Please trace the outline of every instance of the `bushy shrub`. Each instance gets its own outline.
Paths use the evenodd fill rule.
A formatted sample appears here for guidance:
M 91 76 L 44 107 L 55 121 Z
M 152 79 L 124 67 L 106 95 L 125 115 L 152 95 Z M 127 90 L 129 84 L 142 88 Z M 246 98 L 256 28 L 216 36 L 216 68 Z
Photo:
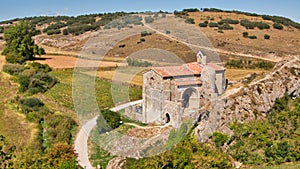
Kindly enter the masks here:
M 59 142 L 64 142 L 70 144 L 71 144 L 72 138 L 72 132 L 73 128 L 77 126 L 76 122 L 70 117 L 65 115 L 56 114 L 52 114 L 45 117 L 45 126 L 47 126 L 47 132 L 46 130 L 47 138 L 47 143 L 50 145 L 46 147 L 51 147 L 49 146 Z
M 266 23 L 260 22 L 256 22 L 256 27 L 262 30 L 264 29 L 268 29 L 271 27 Z
M 240 25 L 245 27 L 247 29 L 253 29 L 257 26 L 256 25 L 255 23 L 245 19 L 244 19 L 240 21 Z
M 219 25 L 218 28 L 220 30 L 233 30 L 233 26 L 232 28 L 228 23 L 223 24 L 225 25 Z
M 50 71 L 50 67 L 46 66 L 48 65 L 43 66 L 39 64 L 33 64 L 33 66 L 26 70 L 19 74 L 18 79 L 19 84 L 20 86 L 19 91 L 22 92 L 26 92 L 31 95 L 41 92 L 45 92 L 49 89 L 51 88 L 58 82 L 57 79 L 51 76 L 47 73 L 46 72 Z
M 210 26 L 208 27 L 218 27 L 218 23 L 214 22 L 210 22 L 208 25 Z
M 44 103 L 40 100 L 38 98 L 34 98 L 35 97 L 31 98 L 25 98 L 20 100 L 20 101 L 22 112 L 27 113 L 34 111 L 38 111 L 43 105 L 44 107 Z
M 254 29 L 256 27 L 262 30 L 263 29 L 269 29 L 270 27 L 267 23 L 261 22 L 252 22 L 246 19 L 244 19 L 240 21 L 240 25 L 245 27 L 247 29 Z
M 30 65 L 28 66 L 36 72 L 42 72 L 46 73 L 51 71 L 52 70 L 51 67 L 47 64 L 42 64 L 37 62 L 33 62 L 29 64 Z
M 25 67 L 19 64 L 12 64 L 6 63 L 8 64 L 3 65 L 3 71 L 11 75 L 19 75 L 22 71 L 23 73 L 24 68 Z
M 266 34 L 264 35 L 264 39 L 270 39 L 270 35 Z
M 223 19 L 219 22 L 221 22 L 229 24 L 239 24 L 239 20 L 235 20 L 228 18 L 224 19 Z
M 141 42 L 145 42 L 146 41 L 145 38 L 141 38 L 140 41 Z
M 282 25 L 278 23 L 274 23 L 273 26 L 273 28 L 281 30 L 283 29 L 283 26 Z
M 154 18 L 150 16 L 146 17 L 145 18 L 145 22 L 148 23 L 152 23 L 154 20 Z
M 20 86 L 19 89 L 20 92 L 26 92 L 24 91 L 28 90 L 28 88 L 30 81 L 28 76 L 26 76 L 22 75 L 18 77 L 18 82 Z
M 257 62 L 255 65 L 255 67 L 263 69 L 268 70 L 272 69 L 274 66 L 274 64 L 270 62 L 264 61 L 259 61 L 261 62 Z
M 222 20 L 218 22 L 218 25 L 223 25 L 224 23 Z
M 67 26 L 67 24 L 62 22 L 58 22 L 53 24 L 52 24 L 47 27 L 48 28 L 43 29 L 43 32 L 46 33 L 50 30 L 57 30 L 66 26 Z
M 151 32 L 143 31 L 141 33 L 141 37 L 143 37 L 148 36 L 153 34 Z
M 243 37 L 247 38 L 249 34 L 248 32 L 243 32 Z
M 249 36 L 248 37 L 248 38 L 253 39 L 257 39 L 257 36 L 253 35 Z
M 187 18 L 185 21 L 185 23 L 190 24 L 195 24 L 195 22 L 193 18 Z
M 209 25 L 207 23 L 203 22 L 204 23 L 199 23 L 199 26 L 202 27 L 207 27 Z
M 47 36 L 48 35 L 60 34 L 62 32 L 58 29 L 49 29 L 51 30 L 47 30 L 46 34 L 47 32 Z

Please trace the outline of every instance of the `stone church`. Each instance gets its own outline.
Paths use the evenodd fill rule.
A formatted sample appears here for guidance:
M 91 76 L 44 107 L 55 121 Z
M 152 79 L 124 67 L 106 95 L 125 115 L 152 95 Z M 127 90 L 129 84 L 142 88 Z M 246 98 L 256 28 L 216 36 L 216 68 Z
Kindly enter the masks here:
M 189 117 L 195 117 L 199 110 L 205 106 L 208 101 L 208 98 L 222 94 L 226 88 L 226 80 L 224 75 L 225 71 L 224 67 L 218 65 L 213 63 L 206 63 L 206 55 L 201 52 L 197 53 L 197 62 L 188 63 L 178 66 L 154 67 L 143 75 L 143 98 L 142 105 L 140 105 L 138 109 L 133 110 L 132 106 L 129 114 L 126 109 L 128 115 L 136 119 L 145 123 L 160 123 L 158 124 L 170 123 L 174 126 L 178 126 L 180 121 L 184 118 Z M 134 112 L 138 113 L 135 115 L 132 113 Z

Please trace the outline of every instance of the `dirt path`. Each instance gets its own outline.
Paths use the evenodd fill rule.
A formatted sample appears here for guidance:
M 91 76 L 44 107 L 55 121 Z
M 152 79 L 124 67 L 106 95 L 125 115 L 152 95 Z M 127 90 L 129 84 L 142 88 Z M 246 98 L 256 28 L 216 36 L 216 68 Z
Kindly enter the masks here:
M 171 39 L 172 40 L 185 44 L 185 45 L 195 47 L 204 49 L 219 53 L 230 55 L 233 55 L 238 56 L 251 58 L 264 60 L 274 62 L 278 62 L 282 60 L 281 58 L 270 58 L 259 56 L 257 56 L 249 54 L 240 53 L 236 52 L 232 52 L 220 49 L 215 48 L 211 48 L 202 46 L 189 43 L 181 40 L 176 37 L 169 35 L 158 30 L 154 28 L 153 28 L 145 23 L 145 19 L 142 20 L 144 21 L 142 21 L 145 27 L 156 32 L 158 34 L 162 35 Z

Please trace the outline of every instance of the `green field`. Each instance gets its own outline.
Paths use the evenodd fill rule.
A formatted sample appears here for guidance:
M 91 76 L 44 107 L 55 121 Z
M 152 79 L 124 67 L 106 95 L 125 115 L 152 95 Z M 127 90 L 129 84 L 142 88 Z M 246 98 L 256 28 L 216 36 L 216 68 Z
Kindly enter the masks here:
M 131 100 L 136 100 L 141 99 L 142 92 L 141 89 L 130 87 L 129 90 L 129 96 L 123 92 L 127 90 L 127 86 L 117 85 L 113 85 L 109 82 L 98 78 L 94 79 L 94 78 L 87 75 L 82 74 L 80 77 L 84 78 L 82 84 L 82 90 L 84 91 L 87 84 L 84 84 L 90 82 L 95 81 L 95 85 L 93 89 L 95 90 L 97 102 L 100 109 L 109 108 L 114 106 L 114 102 L 124 102 L 129 101 L 127 97 Z M 74 111 L 72 85 L 73 69 L 68 69 L 66 70 L 56 70 L 50 73 L 52 75 L 58 79 L 59 83 L 57 84 L 50 90 L 45 93 L 45 96 L 59 105 L 67 108 Z M 114 97 L 112 97 L 112 91 L 118 91 L 114 93 Z M 81 96 L 84 97 L 89 97 L 87 96 Z

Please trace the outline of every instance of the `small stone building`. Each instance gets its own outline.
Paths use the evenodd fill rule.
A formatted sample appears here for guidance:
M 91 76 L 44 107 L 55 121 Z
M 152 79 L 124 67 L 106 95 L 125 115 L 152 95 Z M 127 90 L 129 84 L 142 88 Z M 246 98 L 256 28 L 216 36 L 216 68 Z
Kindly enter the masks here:
M 197 55 L 197 62 L 188 63 L 178 66 L 154 67 L 143 75 L 143 97 L 142 104 L 129 107 L 125 111 L 125 115 L 126 115 L 136 120 L 146 123 L 160 123 L 158 124 L 170 123 L 175 127 L 179 127 L 182 119 L 187 117 L 192 118 L 198 117 L 199 110 L 209 103 L 210 99 L 223 93 L 226 88 L 226 80 L 224 75 L 225 71 L 224 67 L 218 65 L 213 63 L 206 63 L 206 57 L 201 51 Z

